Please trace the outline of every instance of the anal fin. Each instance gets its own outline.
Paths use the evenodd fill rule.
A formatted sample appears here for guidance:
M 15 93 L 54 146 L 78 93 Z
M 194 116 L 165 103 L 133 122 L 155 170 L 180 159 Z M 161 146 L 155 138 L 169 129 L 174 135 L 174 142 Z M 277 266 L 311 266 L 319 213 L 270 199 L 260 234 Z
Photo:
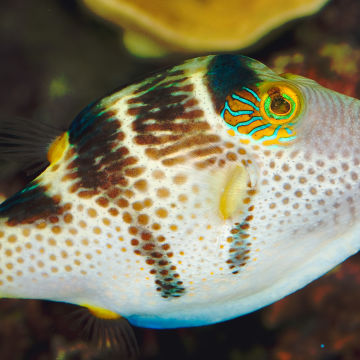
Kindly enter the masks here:
M 84 337 L 91 341 L 95 345 L 103 350 L 107 350 L 119 355 L 119 358 L 130 359 L 136 359 L 139 354 L 138 344 L 132 327 L 126 319 L 113 311 L 90 305 L 84 304 L 78 313 L 78 321 L 83 331 Z

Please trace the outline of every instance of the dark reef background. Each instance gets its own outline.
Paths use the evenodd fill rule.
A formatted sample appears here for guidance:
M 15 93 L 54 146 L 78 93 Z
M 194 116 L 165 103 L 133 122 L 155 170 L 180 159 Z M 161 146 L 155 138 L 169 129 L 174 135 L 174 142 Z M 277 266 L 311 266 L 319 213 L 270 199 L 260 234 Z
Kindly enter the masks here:
M 131 57 L 122 46 L 118 30 L 92 16 L 73 0 L 0 0 L 0 101 L 1 117 L 20 116 L 66 127 L 80 110 L 90 102 L 113 89 L 143 77 L 149 72 L 178 62 L 193 55 L 175 55 L 159 60 L 145 60 Z M 172 330 L 135 329 L 139 342 L 142 359 L 174 359 L 285 360 L 347 360 L 360 359 L 360 253 L 307 287 L 257 312 L 226 322 L 206 327 Z M 294 21 L 278 29 L 254 46 L 241 52 L 265 63 L 279 72 L 291 72 L 312 78 L 329 88 L 360 98 L 360 0 L 332 0 L 317 15 Z M 68 314 L 77 309 L 72 305 L 31 300 L 0 300 L 0 360 L 72 360 L 119 359 L 117 354 L 99 351 L 83 340 Z M 21 165 L 3 161 L 0 165 L 0 192 L 9 195 L 19 189 L 28 178 Z

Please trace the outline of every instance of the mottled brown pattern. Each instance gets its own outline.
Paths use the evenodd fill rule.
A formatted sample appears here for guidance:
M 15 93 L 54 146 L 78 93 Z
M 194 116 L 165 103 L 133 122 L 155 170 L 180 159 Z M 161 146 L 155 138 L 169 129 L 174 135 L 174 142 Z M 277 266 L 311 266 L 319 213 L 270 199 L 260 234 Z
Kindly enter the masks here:
M 247 234 L 240 228 L 240 224 L 236 223 L 231 231 L 232 236 L 228 237 L 228 241 L 231 242 L 231 246 L 229 250 L 229 257 L 226 263 L 228 264 L 229 268 L 234 275 L 240 272 L 240 268 L 245 266 L 249 258 L 248 254 L 250 253 L 250 243 L 246 240 Z
M 250 228 L 250 224 L 254 217 L 251 213 L 254 209 L 254 205 L 250 205 L 247 210 L 248 214 L 245 218 L 241 223 L 234 223 L 233 227 L 227 240 L 230 244 L 229 253 L 229 257 L 226 262 L 231 270 L 232 274 L 237 274 L 247 263 L 250 258 L 251 245 L 250 236 L 246 231 Z M 249 189 L 247 192 L 249 197 L 245 198 L 244 203 L 250 203 L 251 197 L 255 194 L 255 190 Z M 249 182 L 248 185 L 250 189 L 251 184 Z
M 146 147 L 145 153 L 150 159 L 161 160 L 163 165 L 172 166 L 184 162 L 193 157 L 207 157 L 214 154 L 210 148 L 213 146 L 220 149 L 216 144 L 220 141 L 220 136 L 210 132 L 210 126 L 205 120 L 205 114 L 198 106 L 198 102 L 193 95 L 194 88 L 186 76 L 178 77 L 182 74 L 179 70 L 174 72 L 168 71 L 151 79 L 148 84 L 137 90 L 128 102 L 129 107 L 128 114 L 134 117 L 133 129 L 137 134 L 133 140 L 138 144 Z M 193 149 L 203 144 L 205 148 L 201 152 Z M 220 154 L 221 151 L 214 151 Z
M 183 141 L 178 141 L 171 145 L 166 146 L 160 149 L 152 148 L 147 149 L 146 153 L 150 157 L 155 159 L 159 159 L 175 153 L 183 151 L 184 149 L 191 148 L 196 146 L 215 143 L 220 141 L 220 137 L 217 135 L 210 135 L 196 134 L 196 135 L 184 137 Z M 199 153 L 198 156 L 202 156 Z
M 69 130 L 70 142 L 73 147 L 73 155 L 72 160 L 67 167 L 68 173 L 63 177 L 63 181 L 78 179 L 71 186 L 69 191 L 74 193 L 76 192 L 79 197 L 88 198 L 98 195 L 102 195 L 97 198 L 97 203 L 103 207 L 108 207 L 110 200 L 115 201 L 126 189 L 129 184 L 128 177 L 133 178 L 137 177 L 143 173 L 144 169 L 142 166 L 135 166 L 138 162 L 137 157 L 132 155 L 123 143 L 125 135 L 121 130 L 121 124 L 115 111 L 103 111 L 95 106 L 80 114 L 74 121 Z M 116 209 L 112 208 L 108 211 L 115 217 Z
M 217 159 L 216 157 L 212 157 L 205 160 L 196 162 L 195 165 L 198 169 L 203 169 L 207 167 L 211 166 L 215 164 Z
M 115 161 L 123 159 L 128 154 L 128 150 L 123 147 L 114 150 L 124 138 L 126 136 L 120 130 L 120 123 L 116 118 L 116 113 L 113 111 L 102 112 L 103 109 L 95 107 L 87 109 L 78 116 L 71 125 L 69 132 L 69 141 L 75 151 L 74 152 L 73 160 L 67 167 L 68 171 L 74 169 L 80 180 L 77 187 L 82 188 L 95 190 L 100 186 L 104 186 L 108 179 L 101 174 L 101 170 L 110 165 Z M 101 161 L 96 161 L 99 156 Z
M 7 225 L 11 226 L 15 226 L 19 224 L 30 224 L 40 219 L 62 214 L 64 208 L 59 205 L 60 199 L 59 197 L 51 197 L 46 194 L 46 188 L 37 184 L 36 182 L 32 182 L 28 187 L 14 195 L 0 205 L 0 217 L 7 218 Z
M 146 258 L 145 263 L 151 267 L 149 273 L 155 276 L 155 284 L 157 285 L 156 290 L 160 293 L 163 298 L 178 297 L 184 294 L 185 290 L 183 283 L 180 279 L 180 275 L 176 271 L 176 266 L 171 263 L 171 258 L 173 255 L 169 244 L 164 241 L 166 241 L 165 237 L 160 235 L 156 237 L 150 232 L 140 227 L 135 227 L 135 232 L 133 227 L 128 228 L 134 233 L 140 235 L 137 237 L 132 239 L 131 243 L 134 247 L 134 253 L 142 256 Z

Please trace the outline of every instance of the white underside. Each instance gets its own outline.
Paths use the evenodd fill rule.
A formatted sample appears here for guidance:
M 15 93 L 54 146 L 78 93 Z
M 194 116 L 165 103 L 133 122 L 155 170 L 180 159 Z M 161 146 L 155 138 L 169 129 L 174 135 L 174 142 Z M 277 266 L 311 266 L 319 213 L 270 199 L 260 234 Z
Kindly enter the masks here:
M 177 312 L 166 314 L 166 311 L 160 315 L 156 316 L 143 315 L 141 314 L 129 316 L 128 319 L 132 324 L 143 327 L 160 328 L 173 328 L 180 327 L 199 326 L 223 321 L 237 317 L 251 312 L 268 305 L 298 290 L 327 272 L 350 256 L 356 253 L 360 247 L 360 224 L 356 224 L 347 231 L 341 238 L 336 240 L 330 239 L 321 246 L 318 250 L 313 252 L 313 256 L 309 257 L 299 265 L 295 266 L 277 281 L 262 290 L 242 298 L 231 298 L 221 303 L 207 304 L 207 307 L 193 307 L 183 308 Z

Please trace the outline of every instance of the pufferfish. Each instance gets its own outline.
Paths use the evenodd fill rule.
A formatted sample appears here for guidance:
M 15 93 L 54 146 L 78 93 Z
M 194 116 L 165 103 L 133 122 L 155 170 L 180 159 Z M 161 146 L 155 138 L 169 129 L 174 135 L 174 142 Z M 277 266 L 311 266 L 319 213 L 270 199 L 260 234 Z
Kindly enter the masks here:
M 86 307 L 97 316 L 110 319 L 121 316 L 137 327 L 170 328 L 196 326 L 219 322 L 257 310 L 303 287 L 358 251 L 360 243 L 360 101 L 327 89 L 310 79 L 287 73 L 278 75 L 260 62 L 243 56 L 227 54 L 195 58 L 111 94 L 90 105 L 77 116 L 66 132 L 56 134 L 44 147 L 48 161 L 46 169 L 23 189 L 0 204 L 0 298 L 35 298 L 72 303 Z M 12 134 L 3 131 L 3 139 Z

